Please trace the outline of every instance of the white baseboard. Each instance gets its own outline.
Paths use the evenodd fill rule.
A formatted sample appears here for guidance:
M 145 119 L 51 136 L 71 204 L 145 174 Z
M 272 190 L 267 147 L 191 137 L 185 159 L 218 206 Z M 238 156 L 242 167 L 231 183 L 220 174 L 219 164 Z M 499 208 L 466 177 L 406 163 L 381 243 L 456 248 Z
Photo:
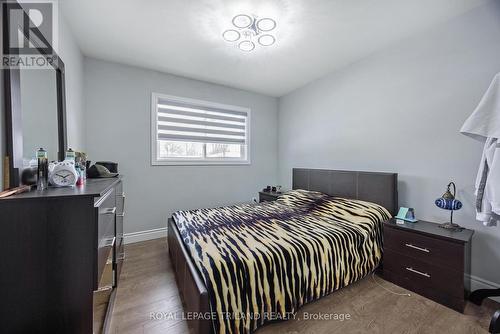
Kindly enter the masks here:
M 124 240 L 125 244 L 129 244 L 144 241 L 160 238 L 166 238 L 167 236 L 167 228 L 165 227 L 163 228 L 159 228 L 155 229 L 136 232 L 129 233 L 125 233 L 124 236 Z
M 496 289 L 500 288 L 500 284 L 486 280 L 476 276 L 470 275 L 471 281 L 471 291 L 474 291 L 478 289 Z M 494 298 L 490 298 L 498 302 L 500 302 L 500 297 L 496 297 Z

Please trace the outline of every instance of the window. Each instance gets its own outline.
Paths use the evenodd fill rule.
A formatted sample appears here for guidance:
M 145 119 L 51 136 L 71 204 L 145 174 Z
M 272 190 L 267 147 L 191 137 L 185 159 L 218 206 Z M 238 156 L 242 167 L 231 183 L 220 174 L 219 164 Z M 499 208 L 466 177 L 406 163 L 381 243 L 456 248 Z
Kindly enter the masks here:
M 250 164 L 249 153 L 249 139 L 250 109 L 204 101 L 152 93 L 152 165 L 237 164 Z

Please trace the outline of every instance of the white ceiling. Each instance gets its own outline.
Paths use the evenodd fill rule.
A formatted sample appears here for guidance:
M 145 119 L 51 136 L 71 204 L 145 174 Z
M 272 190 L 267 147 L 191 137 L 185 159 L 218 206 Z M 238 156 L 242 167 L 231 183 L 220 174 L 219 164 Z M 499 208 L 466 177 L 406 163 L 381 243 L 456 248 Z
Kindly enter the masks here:
M 143 67 L 196 79 L 208 81 L 274 96 L 281 96 L 331 71 L 353 62 L 387 46 L 391 43 L 465 12 L 487 0 L 140 0 L 60 0 L 60 6 L 75 35 L 83 53 L 87 56 Z M 278 24 L 276 31 L 277 43 L 271 47 L 257 49 L 246 54 L 223 40 L 220 34 L 230 26 L 232 17 L 239 13 L 248 13 L 275 18 Z

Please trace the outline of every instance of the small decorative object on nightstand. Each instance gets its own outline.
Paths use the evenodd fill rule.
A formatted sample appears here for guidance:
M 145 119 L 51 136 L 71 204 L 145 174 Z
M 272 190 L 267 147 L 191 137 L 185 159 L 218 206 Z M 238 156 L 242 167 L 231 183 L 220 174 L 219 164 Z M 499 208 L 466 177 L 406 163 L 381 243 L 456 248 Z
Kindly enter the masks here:
M 259 202 L 262 203 L 262 202 L 275 201 L 277 198 L 283 194 L 280 192 L 276 192 L 260 191 L 259 194 Z
M 471 239 L 474 231 L 465 229 L 459 232 L 440 228 L 439 224 L 423 221 L 412 223 L 397 224 L 395 218 L 384 222 L 383 232 L 384 240 L 383 277 L 387 280 L 417 293 L 460 312 L 464 311 L 466 299 L 470 290 L 470 265 Z
M 413 208 L 400 207 L 400 208 L 396 217 L 395 218 L 399 221 L 407 221 L 413 223 L 417 222 L 417 220 L 415 217 L 415 212 Z
M 462 204 L 456 197 L 456 187 L 454 182 L 450 182 L 447 186 L 446 192 L 439 198 L 435 200 L 435 203 L 439 208 L 451 211 L 450 216 L 450 222 L 444 223 L 439 226 L 443 228 L 458 231 L 462 231 L 460 230 L 464 229 L 457 224 L 453 223 L 453 211 L 458 210 L 462 208 Z M 449 190 L 452 185 L 453 187 L 453 193 Z

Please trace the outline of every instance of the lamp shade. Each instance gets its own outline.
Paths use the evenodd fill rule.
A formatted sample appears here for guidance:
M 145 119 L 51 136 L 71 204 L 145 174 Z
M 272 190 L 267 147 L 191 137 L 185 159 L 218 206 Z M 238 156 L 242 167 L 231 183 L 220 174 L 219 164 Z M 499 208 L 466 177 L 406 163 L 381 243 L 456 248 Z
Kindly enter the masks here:
M 442 197 L 435 200 L 435 205 L 440 208 L 442 209 L 449 210 L 458 210 L 462 208 L 462 202 L 456 199 L 444 198 Z

